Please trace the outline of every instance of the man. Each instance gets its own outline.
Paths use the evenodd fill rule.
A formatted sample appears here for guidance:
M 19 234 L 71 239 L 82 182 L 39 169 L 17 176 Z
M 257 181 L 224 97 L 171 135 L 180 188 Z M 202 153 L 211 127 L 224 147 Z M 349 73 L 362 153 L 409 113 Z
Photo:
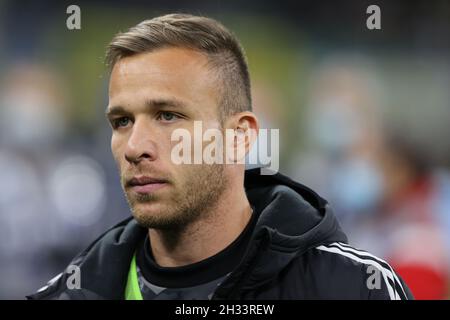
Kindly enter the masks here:
M 213 19 L 188 15 L 172 14 L 144 21 L 126 32 L 116 35 L 108 47 L 107 60 L 112 68 L 110 82 L 107 115 L 112 127 L 111 149 L 120 171 L 122 185 L 133 216 L 109 230 L 72 261 L 68 269 L 30 298 L 37 299 L 406 299 L 412 298 L 406 286 L 386 262 L 368 253 L 350 247 L 327 202 L 309 189 L 280 174 L 262 176 L 258 169 L 246 171 L 236 152 L 242 146 L 247 154 L 256 137 L 248 132 L 258 132 L 258 120 L 251 110 L 250 79 L 243 51 L 235 37 L 223 26 Z M 175 129 L 185 129 L 194 136 L 195 121 L 200 121 L 203 128 L 235 132 L 232 143 L 217 151 L 225 154 L 226 163 L 174 164 L 173 150 L 178 142 L 171 138 Z M 80 277 L 79 286 L 68 285 L 75 269 Z M 192 154 L 191 150 L 182 150 L 183 156 Z

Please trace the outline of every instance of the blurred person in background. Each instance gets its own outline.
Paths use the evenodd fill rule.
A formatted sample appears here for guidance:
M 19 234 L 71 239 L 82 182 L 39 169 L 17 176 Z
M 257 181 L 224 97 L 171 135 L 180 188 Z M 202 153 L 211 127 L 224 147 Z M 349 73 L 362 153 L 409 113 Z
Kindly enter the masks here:
M 428 163 L 427 154 L 413 145 L 404 138 L 386 134 L 386 140 L 378 155 L 377 164 L 381 174 L 382 188 L 382 194 L 378 202 L 373 209 L 373 214 L 360 219 L 356 219 L 354 229 L 354 241 L 360 245 L 369 247 L 392 263 L 408 284 L 417 299 L 445 299 L 449 297 L 450 271 L 450 247 L 445 236 L 449 233 L 448 226 L 440 223 L 443 215 L 447 216 L 450 211 L 447 200 L 449 193 L 442 197 L 445 190 L 441 187 L 442 176 Z
M 0 184 L 0 276 L 2 280 L 0 298 L 22 298 L 24 293 L 32 286 L 36 286 L 43 276 L 48 277 L 61 267 L 71 253 L 79 250 L 78 243 L 73 240 L 90 234 L 96 223 L 104 213 L 105 205 L 105 176 L 102 168 L 89 154 L 89 146 L 83 145 L 75 146 L 74 137 L 69 135 L 69 128 L 67 115 L 68 89 L 62 76 L 55 70 L 40 64 L 29 62 L 23 62 L 11 66 L 2 76 L 0 88 L 0 169 L 2 176 Z
M 384 119 L 383 108 L 382 87 L 375 71 L 367 61 L 356 59 L 350 61 L 341 56 L 332 58 L 322 65 L 312 83 L 308 130 L 312 152 L 299 154 L 297 174 L 330 198 L 351 240 L 358 246 L 367 248 L 392 263 L 408 284 L 416 299 L 448 299 L 450 249 L 448 219 L 450 211 L 449 201 L 448 174 L 443 174 L 432 165 L 430 151 L 419 146 L 404 128 L 392 125 Z
M 380 147 L 381 136 L 379 131 L 380 121 L 380 98 L 376 73 L 371 67 L 369 62 L 358 56 L 349 59 L 350 54 L 336 56 L 327 58 L 314 72 L 310 83 L 305 125 L 305 134 L 307 141 L 307 149 L 293 158 L 294 171 L 298 177 L 324 194 L 332 203 L 341 222 L 345 226 L 357 217 L 371 212 L 372 208 L 378 201 L 382 192 L 380 178 L 375 157 Z

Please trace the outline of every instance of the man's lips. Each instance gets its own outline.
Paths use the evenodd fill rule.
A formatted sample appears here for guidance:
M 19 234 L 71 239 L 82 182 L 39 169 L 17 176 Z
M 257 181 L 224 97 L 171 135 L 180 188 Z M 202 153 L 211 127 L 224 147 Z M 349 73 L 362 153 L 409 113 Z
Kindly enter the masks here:
M 153 192 L 167 185 L 168 181 L 163 179 L 156 178 L 145 176 L 137 176 L 127 181 L 127 186 L 137 193 L 139 193 L 143 194 Z

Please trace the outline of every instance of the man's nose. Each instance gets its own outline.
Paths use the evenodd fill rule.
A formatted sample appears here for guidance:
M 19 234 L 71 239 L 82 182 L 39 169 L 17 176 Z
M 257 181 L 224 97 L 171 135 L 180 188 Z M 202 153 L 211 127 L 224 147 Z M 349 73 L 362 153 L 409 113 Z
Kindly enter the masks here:
M 154 130 L 152 130 L 151 125 L 148 120 L 144 119 L 134 121 L 136 122 L 133 125 L 131 134 L 128 139 L 126 148 L 125 153 L 125 158 L 129 163 L 133 164 L 137 164 L 144 160 L 153 161 L 157 159 L 157 147 L 155 143 L 156 136 L 155 135 Z

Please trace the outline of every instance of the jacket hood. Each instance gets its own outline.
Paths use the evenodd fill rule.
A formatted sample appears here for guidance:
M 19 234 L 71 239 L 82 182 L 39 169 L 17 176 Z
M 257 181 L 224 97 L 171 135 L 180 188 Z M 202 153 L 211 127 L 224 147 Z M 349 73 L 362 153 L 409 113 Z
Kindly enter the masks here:
M 259 168 L 245 171 L 245 187 L 247 196 L 258 218 L 245 256 L 237 267 L 215 292 L 213 299 L 238 298 L 241 291 L 251 289 L 260 286 L 276 277 L 290 262 L 309 249 L 332 242 L 347 242 L 347 238 L 341 229 L 328 203 L 309 188 L 281 174 L 269 175 L 261 175 Z M 123 299 L 129 264 L 139 242 L 145 238 L 147 230 L 139 226 L 133 218 L 128 218 L 104 233 L 70 263 L 79 267 L 81 276 L 81 290 L 68 290 L 66 284 L 71 274 L 66 271 L 58 278 L 35 294 L 27 298 L 34 299 L 50 299 L 54 298 L 65 299 Z
M 276 277 L 292 260 L 308 250 L 324 244 L 335 242 L 342 242 L 347 243 L 347 238 L 341 229 L 327 201 L 307 187 L 281 174 L 269 175 L 261 175 L 259 168 L 246 171 L 245 184 L 248 199 L 254 208 L 258 218 L 253 235 L 253 239 L 249 245 L 246 257 L 216 292 L 215 298 L 238 298 L 240 291 L 255 288 L 262 285 Z

